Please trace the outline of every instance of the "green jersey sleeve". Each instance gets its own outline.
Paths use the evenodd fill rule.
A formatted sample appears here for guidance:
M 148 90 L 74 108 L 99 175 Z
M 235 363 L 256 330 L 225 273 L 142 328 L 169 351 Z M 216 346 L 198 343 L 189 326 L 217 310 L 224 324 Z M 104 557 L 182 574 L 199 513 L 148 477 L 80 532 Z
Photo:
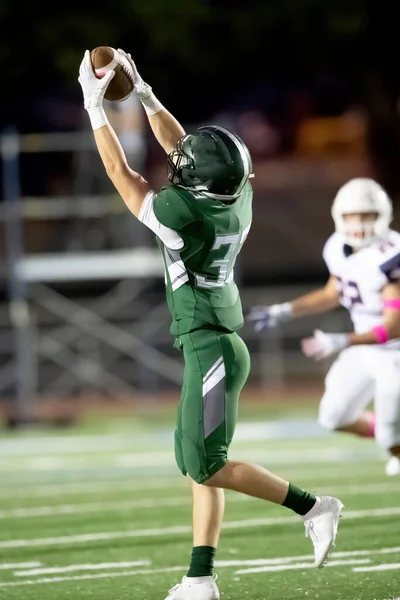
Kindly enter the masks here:
M 178 189 L 171 187 L 166 187 L 161 189 L 154 201 L 153 209 L 156 217 L 161 224 L 175 231 L 180 231 L 188 225 L 199 220 L 200 216 L 184 195 L 179 193 Z

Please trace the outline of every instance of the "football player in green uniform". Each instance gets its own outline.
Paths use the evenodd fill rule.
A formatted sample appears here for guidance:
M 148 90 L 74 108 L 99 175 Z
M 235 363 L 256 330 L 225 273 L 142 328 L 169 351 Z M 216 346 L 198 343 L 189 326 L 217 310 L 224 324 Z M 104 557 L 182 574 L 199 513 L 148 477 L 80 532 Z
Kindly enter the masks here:
M 175 346 L 183 352 L 185 367 L 175 435 L 175 455 L 179 470 L 191 480 L 193 499 L 193 548 L 188 574 L 169 592 L 168 600 L 218 600 L 220 596 L 213 574 L 213 564 L 224 512 L 224 489 L 229 489 L 285 506 L 301 516 L 314 546 L 316 567 L 324 565 L 335 540 L 342 503 L 334 497 L 317 497 L 256 465 L 228 459 L 228 450 L 234 434 L 240 393 L 249 373 L 250 361 L 246 346 L 237 333 L 243 323 L 240 295 L 234 280 L 234 264 L 249 232 L 252 218 L 251 160 L 247 147 L 237 135 L 219 126 L 202 127 L 187 135 L 182 127 L 157 99 L 150 86 L 143 81 L 129 55 L 120 50 L 131 62 L 134 73 L 134 90 L 142 104 L 156 138 L 167 154 L 170 185 L 156 193 L 144 178 L 130 168 L 115 133 L 108 122 L 102 106 L 105 91 L 113 75 L 112 71 L 99 80 L 94 76 L 88 50 L 81 64 L 79 79 L 98 150 L 108 175 L 131 212 L 155 233 L 165 264 L 166 295 L 172 318 L 171 332 L 175 339 Z

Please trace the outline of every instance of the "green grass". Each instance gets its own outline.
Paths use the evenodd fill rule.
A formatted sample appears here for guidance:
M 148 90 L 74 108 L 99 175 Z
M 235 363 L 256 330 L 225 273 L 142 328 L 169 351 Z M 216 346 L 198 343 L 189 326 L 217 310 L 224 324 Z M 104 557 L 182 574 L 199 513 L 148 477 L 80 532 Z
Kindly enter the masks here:
M 0 596 L 10 600 L 56 599 L 61 600 L 164 600 L 168 591 L 185 573 L 191 548 L 191 512 L 189 492 L 186 483 L 176 472 L 171 445 L 171 412 L 165 409 L 153 424 L 149 415 L 132 418 L 85 419 L 76 429 L 62 432 L 23 432 L 2 437 L 0 459 L 0 563 L 32 563 L 31 567 L 11 566 L 0 569 Z M 311 491 L 337 494 L 346 506 L 331 566 L 321 570 L 310 568 L 312 547 L 295 515 L 284 508 L 228 493 L 224 528 L 218 553 L 217 571 L 223 600 L 315 600 L 381 600 L 398 597 L 400 589 L 399 569 L 355 571 L 357 567 L 370 567 L 400 563 L 400 479 L 384 477 L 385 455 L 369 440 L 360 440 L 344 435 L 324 435 L 308 420 L 289 423 L 280 431 L 280 418 L 299 419 L 302 415 L 301 406 L 267 408 L 262 405 L 245 405 L 242 412 L 243 424 L 232 447 L 232 457 L 256 461 Z M 269 572 L 239 573 L 256 565 L 261 559 Z M 307 404 L 303 417 L 315 412 L 315 405 Z

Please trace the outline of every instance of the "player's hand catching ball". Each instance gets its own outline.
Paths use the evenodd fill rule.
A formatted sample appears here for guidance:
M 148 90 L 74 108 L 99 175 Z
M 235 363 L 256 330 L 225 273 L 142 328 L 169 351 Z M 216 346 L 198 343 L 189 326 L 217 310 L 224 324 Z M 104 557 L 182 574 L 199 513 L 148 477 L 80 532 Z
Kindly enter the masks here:
M 133 90 L 134 92 L 140 100 L 143 100 L 151 95 L 152 91 L 151 86 L 144 82 L 137 69 L 136 65 L 133 60 L 130 53 L 127 54 L 124 50 L 118 48 L 118 52 L 128 60 L 132 68 L 133 72 L 133 76 L 134 86 Z
M 111 80 L 115 75 L 114 70 L 109 71 L 105 76 L 100 79 L 95 76 L 91 62 L 90 53 L 87 49 L 80 66 L 78 80 L 82 89 L 84 101 L 84 106 L 86 110 L 101 107 L 104 99 L 104 95 Z
M 323 332 L 320 330 L 315 330 L 313 337 L 302 339 L 301 344 L 302 350 L 306 357 L 313 358 L 318 361 L 328 357 L 331 355 L 339 352 L 348 346 L 349 342 L 348 334 L 330 334 Z

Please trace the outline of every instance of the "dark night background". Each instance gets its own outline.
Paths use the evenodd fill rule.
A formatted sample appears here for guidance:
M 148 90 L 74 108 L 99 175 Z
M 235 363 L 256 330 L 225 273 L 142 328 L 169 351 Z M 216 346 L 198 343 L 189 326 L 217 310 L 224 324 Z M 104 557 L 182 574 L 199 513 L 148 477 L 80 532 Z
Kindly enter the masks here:
M 338 187 L 353 176 L 374 176 L 391 194 L 396 209 L 400 190 L 399 161 L 399 124 L 398 23 L 393 2 L 322 0 L 241 1 L 209 0 L 153 0 L 149 3 L 132 1 L 54 4 L 0 1 L 0 65 L 2 76 L 0 127 L 15 126 L 20 133 L 79 132 L 87 119 L 82 107 L 81 91 L 76 78 L 84 50 L 100 45 L 120 46 L 133 55 L 141 74 L 169 110 L 188 128 L 205 122 L 222 121 L 232 125 L 249 145 L 255 165 L 255 206 L 259 216 L 244 254 L 245 275 L 266 278 L 278 276 L 308 278 L 311 272 L 326 277 L 319 251 L 332 229 L 329 208 Z M 55 152 L 21 154 L 21 196 L 45 197 L 73 193 L 73 154 Z M 321 151 L 307 148 L 310 130 L 301 126 L 307 122 L 318 139 L 320 128 L 346 138 L 348 113 L 354 128 L 361 118 L 362 143 L 328 142 Z M 148 127 L 147 136 L 148 150 L 144 173 L 156 188 L 165 180 L 164 158 Z M 276 246 L 283 238 L 273 226 L 274 222 L 296 223 L 309 241 L 303 245 L 289 232 L 283 250 Z M 50 248 L 36 245 L 38 234 L 28 225 L 26 243 L 39 252 Z M 267 264 L 257 254 L 258 244 L 268 239 Z M 262 148 L 267 134 L 273 135 L 270 149 Z M 271 256 L 288 254 L 278 263 Z
M 132 53 L 143 75 L 163 101 L 184 123 L 207 119 L 220 110 L 256 107 L 267 112 L 274 121 L 281 122 L 288 118 L 290 96 L 306 92 L 312 97 L 312 111 L 317 114 L 339 114 L 349 103 L 356 102 L 365 107 L 369 116 L 370 140 L 382 177 L 394 193 L 398 187 L 397 169 L 390 169 L 398 160 L 398 116 L 397 105 L 399 80 L 396 62 L 398 30 L 394 4 L 387 2 L 320 0 L 283 0 L 279 2 L 250 1 L 246 2 L 211 0 L 133 2 L 129 1 L 88 3 L 72 1 L 65 4 L 51 4 L 3 0 L 0 4 L 1 34 L 0 45 L 0 63 L 2 75 L 1 125 L 16 124 L 21 132 L 68 130 L 78 126 L 80 110 L 80 90 L 75 79 L 83 50 L 104 44 L 123 48 Z

